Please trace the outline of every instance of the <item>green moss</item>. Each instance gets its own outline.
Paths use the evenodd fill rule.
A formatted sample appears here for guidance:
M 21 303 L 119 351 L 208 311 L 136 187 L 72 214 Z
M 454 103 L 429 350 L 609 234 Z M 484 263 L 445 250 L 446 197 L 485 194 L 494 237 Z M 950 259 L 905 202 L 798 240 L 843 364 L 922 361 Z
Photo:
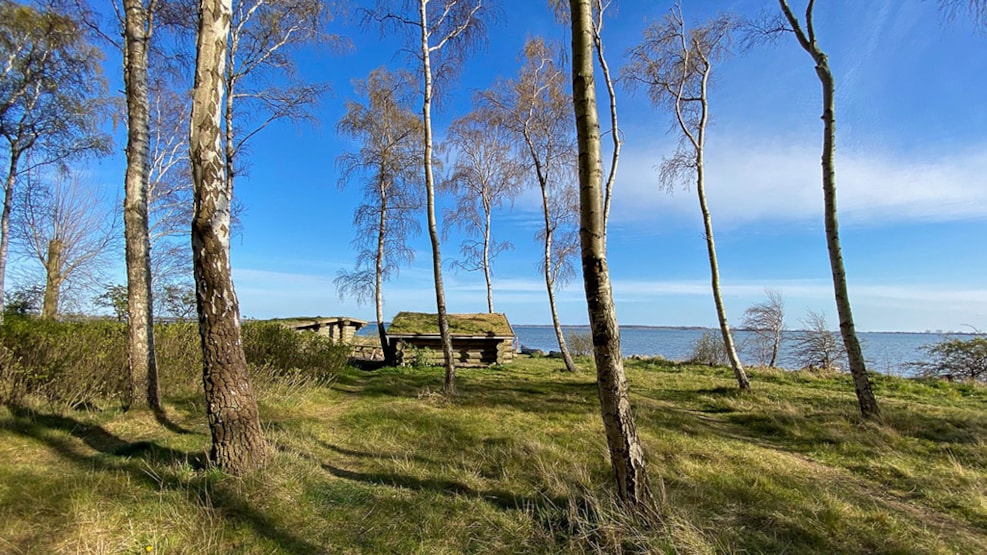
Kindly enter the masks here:
M 457 335 L 481 336 L 485 335 L 502 336 L 512 336 L 513 332 L 504 314 L 476 313 L 478 314 L 448 314 L 450 333 Z M 433 313 L 400 312 L 395 317 L 388 329 L 388 333 L 394 334 L 439 335 L 438 315 Z

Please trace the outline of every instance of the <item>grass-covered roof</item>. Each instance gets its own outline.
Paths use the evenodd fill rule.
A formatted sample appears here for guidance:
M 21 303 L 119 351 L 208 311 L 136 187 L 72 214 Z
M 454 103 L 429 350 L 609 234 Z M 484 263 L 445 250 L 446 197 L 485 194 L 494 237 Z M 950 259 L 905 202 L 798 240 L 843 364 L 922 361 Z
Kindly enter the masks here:
M 342 321 L 347 321 L 364 325 L 368 322 L 362 320 L 345 316 L 333 317 L 316 316 L 312 317 L 306 316 L 298 316 L 296 317 L 274 318 L 265 321 L 277 323 L 291 327 L 295 327 L 303 325 L 309 325 L 319 323 Z
M 514 334 L 505 315 L 498 313 L 479 313 L 475 314 L 448 314 L 450 334 L 466 336 L 513 336 Z M 388 334 L 407 335 L 439 335 L 438 316 L 434 313 L 400 312 L 394 318 L 388 329 Z

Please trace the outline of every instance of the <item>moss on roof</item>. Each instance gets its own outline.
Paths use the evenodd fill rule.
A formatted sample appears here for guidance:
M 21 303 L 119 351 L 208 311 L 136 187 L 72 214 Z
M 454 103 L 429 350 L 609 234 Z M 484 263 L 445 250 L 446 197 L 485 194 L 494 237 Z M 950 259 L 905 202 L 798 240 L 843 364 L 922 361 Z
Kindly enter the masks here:
M 485 335 L 504 336 L 514 336 L 513 332 L 505 315 L 497 313 L 480 313 L 476 314 L 448 314 L 451 335 L 479 336 Z M 400 312 L 394 318 L 388 329 L 389 334 L 439 335 L 437 313 Z

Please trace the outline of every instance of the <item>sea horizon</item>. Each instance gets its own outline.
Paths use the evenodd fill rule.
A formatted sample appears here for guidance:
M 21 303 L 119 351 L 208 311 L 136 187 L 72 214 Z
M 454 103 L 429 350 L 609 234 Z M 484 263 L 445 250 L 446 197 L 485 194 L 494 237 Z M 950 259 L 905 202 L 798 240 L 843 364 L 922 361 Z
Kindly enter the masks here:
M 927 329 L 923 330 L 858 330 L 857 333 L 876 334 L 942 335 L 951 335 L 974 336 L 987 335 L 987 332 L 960 330 Z M 708 331 L 718 331 L 719 327 L 713 326 L 668 325 L 642 324 L 633 323 L 629 324 L 619 323 L 620 329 L 638 329 Z M 536 328 L 554 328 L 553 324 L 510 323 L 511 327 Z M 571 329 L 590 329 L 590 324 L 568 324 L 562 323 L 561 327 Z M 802 328 L 785 328 L 784 332 L 804 332 L 809 330 Z M 738 327 L 731 327 L 732 331 L 747 332 L 754 331 L 750 328 Z M 368 321 L 367 327 L 377 325 L 377 321 Z M 384 325 L 389 325 L 391 321 L 385 321 Z M 830 331 L 838 331 L 838 328 L 834 328 Z

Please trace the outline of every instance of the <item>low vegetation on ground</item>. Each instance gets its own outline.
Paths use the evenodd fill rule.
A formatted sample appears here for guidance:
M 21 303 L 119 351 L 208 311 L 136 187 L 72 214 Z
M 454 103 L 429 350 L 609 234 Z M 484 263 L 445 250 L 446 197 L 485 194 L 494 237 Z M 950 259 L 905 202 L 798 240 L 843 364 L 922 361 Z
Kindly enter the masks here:
M 987 548 L 987 389 L 981 384 L 874 376 L 884 418 L 879 424 L 860 420 L 849 376 L 831 371 L 797 372 L 751 369 L 753 392 L 741 395 L 728 368 L 648 360 L 627 360 L 634 409 L 660 505 L 654 515 L 631 515 L 615 503 L 593 372 L 567 373 L 557 359 L 523 357 L 508 366 L 459 370 L 459 398 L 441 397 L 442 368 L 418 367 L 361 370 L 342 364 L 331 346 L 247 326 L 244 336 L 272 458 L 264 470 L 239 480 L 215 471 L 204 460 L 211 443 L 204 413 L 194 326 L 163 326 L 157 334 L 166 414 L 122 410 L 109 369 L 123 372 L 126 357 L 114 344 L 123 327 L 61 323 L 33 332 L 9 322 L 0 327 L 0 384 L 31 369 L 0 408 L 0 553 L 342 553 L 985 553 Z M 86 401 L 56 390 L 54 375 L 76 385 L 101 366 L 107 364 Z M 51 353 L 47 363 L 29 357 L 36 349 Z

